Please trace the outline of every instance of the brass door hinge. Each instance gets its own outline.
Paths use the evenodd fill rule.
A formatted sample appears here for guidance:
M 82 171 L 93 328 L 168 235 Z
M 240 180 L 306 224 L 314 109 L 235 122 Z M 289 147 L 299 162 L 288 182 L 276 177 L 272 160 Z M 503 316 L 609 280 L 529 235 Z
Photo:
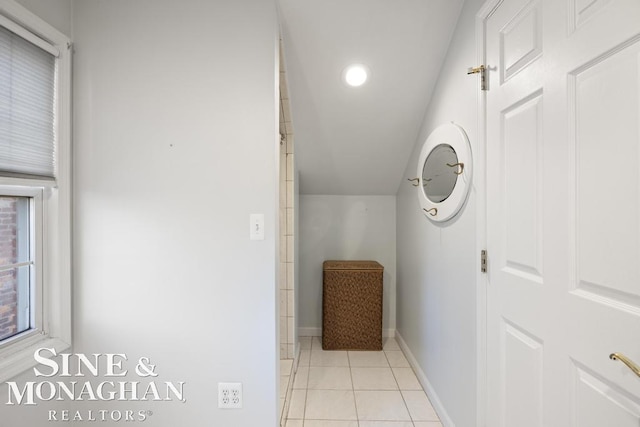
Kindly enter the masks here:
M 483 65 L 479 65 L 481 66 L 469 68 L 467 72 L 468 75 L 473 74 L 480 74 L 481 80 L 481 90 L 485 91 L 487 90 L 486 73 L 486 67 Z
M 487 271 L 487 251 L 485 250 L 481 250 L 481 271 L 482 273 L 486 273 Z

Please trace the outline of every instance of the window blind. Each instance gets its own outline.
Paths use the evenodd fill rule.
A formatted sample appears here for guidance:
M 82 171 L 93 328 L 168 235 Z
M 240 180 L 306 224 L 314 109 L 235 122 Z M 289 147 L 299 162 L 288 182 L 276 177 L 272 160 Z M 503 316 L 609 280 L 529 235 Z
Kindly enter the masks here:
M 55 56 L 0 25 L 0 173 L 25 174 L 53 178 L 55 173 L 55 74 L 56 60 Z

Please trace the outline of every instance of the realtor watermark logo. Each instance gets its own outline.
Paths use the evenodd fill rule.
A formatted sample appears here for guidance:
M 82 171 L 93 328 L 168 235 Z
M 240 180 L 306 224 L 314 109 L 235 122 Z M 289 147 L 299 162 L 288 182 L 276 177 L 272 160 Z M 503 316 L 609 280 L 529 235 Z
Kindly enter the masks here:
M 34 352 L 33 358 L 39 365 L 33 368 L 34 375 L 43 380 L 37 381 L 27 381 L 21 386 L 16 382 L 6 382 L 8 389 L 8 399 L 5 405 L 37 405 L 42 402 L 61 401 L 108 401 L 129 402 L 134 401 L 151 402 L 186 401 L 184 394 L 184 382 L 158 381 L 156 367 L 148 357 L 141 357 L 131 366 L 126 354 L 59 354 L 52 348 L 40 348 Z M 72 410 L 48 410 L 48 421 L 145 421 L 154 413 L 149 410 L 105 410 L 84 411 Z M 131 369 L 138 377 L 133 381 L 124 379 L 129 373 Z M 82 380 L 88 377 L 105 379 L 101 381 Z M 59 361 L 51 357 L 59 356 Z M 58 377 L 55 382 L 52 377 Z

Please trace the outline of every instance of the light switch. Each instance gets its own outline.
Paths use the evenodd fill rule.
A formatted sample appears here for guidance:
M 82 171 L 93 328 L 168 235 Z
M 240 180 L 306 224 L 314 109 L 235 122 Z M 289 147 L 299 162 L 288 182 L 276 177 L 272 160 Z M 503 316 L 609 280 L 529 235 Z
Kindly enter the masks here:
M 250 214 L 250 240 L 264 240 L 264 214 Z

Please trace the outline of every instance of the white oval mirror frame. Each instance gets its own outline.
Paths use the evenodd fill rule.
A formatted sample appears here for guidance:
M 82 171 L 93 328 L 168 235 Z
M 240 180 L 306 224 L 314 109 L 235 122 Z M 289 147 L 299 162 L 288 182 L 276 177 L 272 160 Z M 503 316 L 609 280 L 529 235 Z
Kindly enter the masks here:
M 440 126 L 433 131 L 426 140 L 421 151 L 418 163 L 417 174 L 419 178 L 418 197 L 423 214 L 433 222 L 443 222 L 451 219 L 459 212 L 467 198 L 471 186 L 472 170 L 472 156 L 470 144 L 467 135 L 461 127 L 453 123 L 448 123 Z M 424 189 L 423 174 L 425 163 L 434 149 L 443 145 L 450 145 L 457 156 L 460 166 L 449 165 L 452 169 L 452 173 L 458 173 L 456 182 L 450 195 L 441 202 L 437 203 L 430 200 L 426 195 Z

